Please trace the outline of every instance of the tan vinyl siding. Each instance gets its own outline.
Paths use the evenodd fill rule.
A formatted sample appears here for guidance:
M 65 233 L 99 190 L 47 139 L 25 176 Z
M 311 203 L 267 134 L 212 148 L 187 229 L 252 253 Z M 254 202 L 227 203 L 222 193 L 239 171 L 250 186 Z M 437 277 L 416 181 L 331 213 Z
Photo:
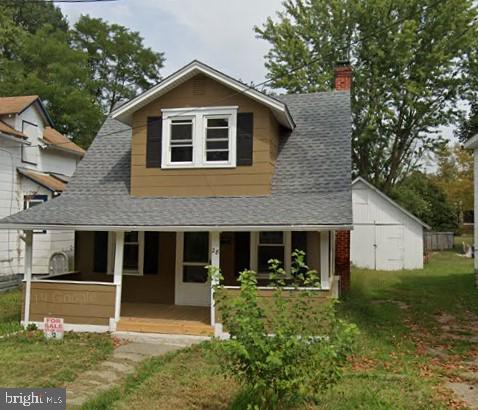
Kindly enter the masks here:
M 33 282 L 31 286 L 31 295 L 30 320 L 39 322 L 43 322 L 45 317 L 56 317 L 63 318 L 66 324 L 109 325 L 109 320 L 114 317 L 115 299 L 115 287 L 110 285 L 79 284 L 39 282 Z
M 161 232 L 159 235 L 159 272 L 156 274 L 148 274 L 141 276 L 123 275 L 122 284 L 122 302 L 128 302 L 159 303 L 164 304 L 174 304 L 175 265 L 176 239 L 174 232 Z M 80 273 L 81 280 L 88 281 L 113 281 L 113 275 L 111 274 L 94 272 L 94 232 L 85 232 L 76 232 L 75 264 L 76 268 Z
M 271 185 L 278 138 L 276 121 L 268 108 L 204 76 L 196 76 L 146 106 L 134 114 L 131 161 L 131 194 L 136 197 L 159 196 L 253 196 L 270 195 Z M 146 168 L 146 125 L 148 116 L 161 116 L 161 109 L 171 108 L 204 107 L 210 106 L 239 106 L 239 112 L 254 112 L 254 121 L 253 164 L 249 166 L 242 166 L 226 169 L 176 169 Z

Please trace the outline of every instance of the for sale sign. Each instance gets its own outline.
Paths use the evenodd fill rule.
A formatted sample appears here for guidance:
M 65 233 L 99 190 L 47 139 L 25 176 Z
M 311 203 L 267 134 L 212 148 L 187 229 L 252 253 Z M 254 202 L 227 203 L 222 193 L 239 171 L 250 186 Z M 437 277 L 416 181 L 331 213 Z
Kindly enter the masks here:
M 64 335 L 64 323 L 63 318 L 52 318 L 44 317 L 44 334 L 46 339 L 62 340 Z

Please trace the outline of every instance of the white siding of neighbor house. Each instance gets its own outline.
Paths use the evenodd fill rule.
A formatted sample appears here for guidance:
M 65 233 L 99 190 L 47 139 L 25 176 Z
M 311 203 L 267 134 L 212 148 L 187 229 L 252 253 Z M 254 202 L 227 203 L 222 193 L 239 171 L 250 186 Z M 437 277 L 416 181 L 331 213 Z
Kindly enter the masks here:
M 57 150 L 43 150 L 41 153 L 41 158 L 43 170 L 48 170 L 46 171 L 62 174 L 67 176 L 71 176 L 75 171 L 80 158 L 77 156 Z
M 74 231 L 46 231 L 46 233 L 39 232 L 34 232 L 33 241 L 33 274 L 45 274 L 49 272 L 49 261 L 52 254 L 56 252 L 65 252 L 69 253 L 73 251 L 74 241 Z M 49 201 L 53 199 L 52 193 L 47 189 L 42 187 L 23 176 L 21 180 L 23 195 L 46 195 Z M 24 244 L 21 242 L 20 249 L 21 256 L 23 259 L 24 251 Z
M 18 173 L 17 168 L 22 167 L 45 172 L 54 172 L 70 176 L 75 172 L 79 157 L 66 153 L 49 151 L 39 148 L 40 140 L 46 123 L 40 111 L 35 104 L 19 115 L 2 117 L 2 120 L 19 131 L 23 132 L 28 135 L 31 148 L 23 148 L 21 144 L 0 136 L 0 219 L 23 210 L 25 195 L 48 195 L 48 200 L 52 200 L 52 192 Z M 41 233 L 34 233 L 33 256 L 33 274 L 47 274 L 50 256 L 55 252 L 59 251 L 72 252 L 74 247 L 74 231 L 50 231 L 45 234 Z M 0 230 L 0 276 L 16 274 L 22 274 L 24 266 L 23 258 L 24 254 L 24 244 L 20 237 L 21 233 L 15 230 Z M 38 125 L 38 127 L 23 127 L 25 121 Z M 27 159 L 33 163 L 22 162 L 22 148 L 23 150 L 23 160 Z
M 0 138 L 0 218 L 5 217 L 17 212 L 21 209 L 20 199 L 19 178 L 16 168 L 20 165 L 21 157 L 21 145 L 13 141 L 6 139 Z M 10 275 L 18 273 L 18 267 L 20 260 L 20 256 L 18 253 L 18 247 L 19 239 L 17 230 L 0 230 L 0 275 Z
M 36 103 L 17 116 L 15 123 L 15 128 L 28 136 L 28 140 L 32 146 L 25 145 L 23 148 L 23 161 L 25 165 L 31 163 L 36 165 L 38 170 L 44 170 L 42 163 L 39 146 L 41 137 L 42 137 L 45 124 L 41 111 L 38 109 Z
M 354 229 L 351 234 L 351 259 L 353 264 L 359 267 L 383 270 L 414 269 L 423 268 L 423 226 L 362 182 L 359 181 L 353 185 L 353 211 Z

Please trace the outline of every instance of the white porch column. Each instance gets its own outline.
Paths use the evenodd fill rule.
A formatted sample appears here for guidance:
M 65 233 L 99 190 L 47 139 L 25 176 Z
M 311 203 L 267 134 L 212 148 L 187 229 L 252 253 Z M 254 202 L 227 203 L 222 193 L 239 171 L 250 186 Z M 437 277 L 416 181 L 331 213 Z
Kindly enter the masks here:
M 330 237 L 328 230 L 320 233 L 320 269 L 321 289 L 329 289 L 330 287 L 329 272 L 330 274 L 330 253 L 329 249 L 330 243 L 329 237 Z
M 115 247 L 114 270 L 114 283 L 116 286 L 115 311 L 115 319 L 116 324 L 119 321 L 121 312 L 121 299 L 122 287 L 123 265 L 124 243 L 124 231 L 120 231 L 115 233 Z
M 214 266 L 220 267 L 220 232 L 213 231 L 215 232 L 210 232 L 211 240 L 211 265 Z M 212 280 L 211 283 L 211 326 L 215 326 L 215 313 L 214 292 L 214 286 L 218 284 L 217 280 Z
M 24 278 L 26 281 L 25 297 L 24 312 L 24 327 L 28 326 L 30 319 L 31 292 L 32 267 L 33 251 L 33 231 L 25 231 L 25 244 L 24 267 Z

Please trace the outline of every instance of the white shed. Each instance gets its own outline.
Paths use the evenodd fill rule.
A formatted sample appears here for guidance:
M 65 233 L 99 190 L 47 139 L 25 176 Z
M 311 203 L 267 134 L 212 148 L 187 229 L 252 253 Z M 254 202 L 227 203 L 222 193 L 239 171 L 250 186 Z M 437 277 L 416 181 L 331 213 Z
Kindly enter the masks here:
M 430 227 L 362 178 L 360 177 L 353 181 L 352 186 L 353 210 L 353 218 L 354 228 L 351 234 L 351 262 L 358 267 L 380 270 L 423 269 L 423 256 L 424 252 L 423 235 L 423 229 L 430 229 Z

